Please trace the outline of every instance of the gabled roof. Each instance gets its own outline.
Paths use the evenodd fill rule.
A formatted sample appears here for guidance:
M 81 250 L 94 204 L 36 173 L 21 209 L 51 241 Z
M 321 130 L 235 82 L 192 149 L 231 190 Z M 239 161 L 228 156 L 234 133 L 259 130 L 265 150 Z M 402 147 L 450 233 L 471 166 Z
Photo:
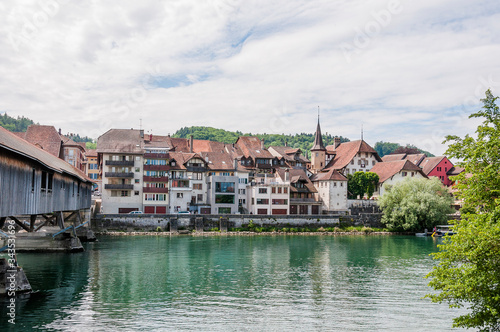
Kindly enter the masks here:
M 336 149 L 336 154 L 335 158 L 330 161 L 326 168 L 331 168 L 339 170 L 347 166 L 355 156 L 359 153 L 369 153 L 373 154 L 378 161 L 382 161 L 375 150 L 363 140 L 357 140 L 355 141 L 345 142 L 340 144 Z
M 97 149 L 98 153 L 116 153 L 139 154 L 143 153 L 144 140 L 141 136 L 140 130 L 130 129 L 110 129 L 105 133 L 98 138 L 97 143 Z
M 402 153 L 404 154 L 392 154 L 386 155 L 382 157 L 381 158 L 383 162 L 387 162 L 403 160 L 407 156 L 406 153 Z
M 326 149 L 324 146 L 322 138 L 319 120 L 319 117 L 317 127 L 315 134 L 315 138 L 311 151 L 326 151 Z
M 59 173 L 64 173 L 75 177 L 85 182 L 92 182 L 83 172 L 61 159 L 45 150 L 43 150 L 3 128 L 0 126 L 0 148 L 4 148 L 12 152 L 33 160 L 41 164 L 47 168 Z
M 425 154 L 421 153 L 422 154 L 408 154 L 405 159 L 409 160 L 410 161 L 414 164 L 418 166 L 421 166 L 422 161 L 427 157 Z
M 331 168 L 330 169 L 323 171 L 321 171 L 317 173 L 312 175 L 310 179 L 312 182 L 323 181 L 347 181 L 348 179 L 343 175 L 336 170 Z
M 428 157 L 423 160 L 419 166 L 423 169 L 423 171 L 426 175 L 430 173 L 442 160 L 446 158 L 445 156 L 438 156 L 436 157 Z M 450 161 L 450 166 L 454 166 L 451 163 Z
M 24 136 L 24 139 L 29 142 L 38 146 L 42 149 L 59 158 L 61 152 L 62 140 L 57 130 L 53 126 L 39 125 L 30 125 L 27 130 Z
M 291 183 L 303 182 L 305 186 L 306 191 L 310 192 L 311 193 L 317 193 L 317 191 L 310 179 L 308 177 L 306 173 L 303 169 L 288 169 L 286 170 L 281 168 L 276 170 L 276 176 L 278 176 L 283 180 L 281 181 L 285 181 L 285 172 L 289 172 L 289 176 L 290 182 Z M 291 192 L 296 192 L 301 191 L 294 187 L 291 187 Z
M 370 172 L 376 173 L 379 177 L 379 183 L 383 183 L 387 180 L 401 171 L 413 171 L 418 172 L 425 177 L 428 177 L 423 173 L 422 169 L 411 162 L 407 160 L 398 160 L 400 161 L 385 162 L 381 162 L 376 164 L 371 168 Z
M 97 157 L 97 150 L 95 149 L 87 149 L 85 153 L 86 157 Z
M 465 171 L 465 169 L 461 167 L 455 167 L 455 166 L 448 170 L 447 175 L 450 176 L 454 176 L 458 175 L 463 172 Z
M 241 151 L 242 155 L 246 157 L 246 158 L 250 157 L 253 159 L 260 158 L 269 159 L 273 158 L 272 154 L 267 151 L 267 149 L 262 149 L 261 142 L 258 137 L 244 136 L 240 136 L 235 144 Z
M 210 170 L 235 170 L 234 165 L 234 159 L 231 158 L 230 154 L 221 152 L 202 152 L 201 155 L 206 162 L 207 160 L 207 165 Z
M 287 161 L 299 161 L 303 163 L 307 163 L 310 162 L 309 160 L 302 155 L 302 151 L 298 148 L 294 148 L 283 146 L 271 146 L 267 149 L 271 154 L 277 157 L 283 158 Z
M 198 154 L 196 153 L 172 152 L 169 152 L 168 154 L 169 158 L 176 161 L 176 165 L 171 167 L 172 169 L 185 170 L 186 170 L 186 163 L 190 160 L 194 158 L 204 159 Z
M 60 139 L 61 137 L 63 147 L 78 147 L 81 149 L 79 150 L 85 151 L 85 143 L 81 142 L 76 142 L 71 138 L 64 135 L 60 135 Z

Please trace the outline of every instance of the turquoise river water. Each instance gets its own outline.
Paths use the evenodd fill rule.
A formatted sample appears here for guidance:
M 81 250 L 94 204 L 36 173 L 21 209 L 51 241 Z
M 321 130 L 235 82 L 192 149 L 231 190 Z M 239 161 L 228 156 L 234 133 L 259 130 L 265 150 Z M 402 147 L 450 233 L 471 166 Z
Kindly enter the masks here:
M 36 292 L 27 298 L 17 300 L 15 325 L 8 324 L 5 300 L 0 301 L 0 331 L 60 330 L 69 331 L 351 331 L 451 331 L 452 318 L 462 312 L 442 304 L 435 304 L 421 297 L 432 291 L 423 277 L 435 263 L 428 254 L 437 251 L 437 239 L 406 236 L 277 236 L 264 235 L 260 236 L 148 236 L 99 237 L 99 242 L 86 244 L 86 252 L 70 254 L 51 254 L 19 253 L 18 258 Z

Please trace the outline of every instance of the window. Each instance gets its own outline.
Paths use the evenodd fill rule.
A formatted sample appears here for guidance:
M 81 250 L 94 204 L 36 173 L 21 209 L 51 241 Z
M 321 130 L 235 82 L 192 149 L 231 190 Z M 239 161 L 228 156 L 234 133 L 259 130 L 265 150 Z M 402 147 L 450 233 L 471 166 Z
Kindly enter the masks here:
M 193 173 L 192 178 L 192 179 L 197 180 L 202 180 L 203 173 Z
M 278 194 L 281 194 L 282 192 L 283 187 L 282 189 L 282 187 L 278 187 L 277 190 L 278 190 Z
M 134 195 L 137 196 L 139 195 L 139 191 L 134 191 Z
M 225 195 L 217 194 L 219 195 L 215 195 L 215 203 L 218 204 L 234 204 L 234 195 Z
M 355 159 L 351 160 L 351 165 L 354 165 L 354 160 Z
M 333 182 L 333 186 L 336 187 L 337 186 L 337 182 Z
M 135 170 L 135 172 L 140 172 L 140 168 L 138 167 L 136 167 Z
M 218 213 L 221 214 L 231 214 L 231 208 L 225 207 L 219 207 L 218 209 Z
M 177 193 L 177 198 L 183 198 L 183 193 Z
M 267 194 L 267 188 L 259 188 L 259 194 Z
M 203 200 L 203 194 L 198 194 L 197 197 L 198 202 L 204 201 Z
M 140 179 L 135 179 L 134 182 L 136 183 L 140 183 Z
M 288 187 L 284 187 L 283 189 L 283 193 L 286 194 L 288 193 Z
M 246 194 L 246 189 L 239 189 L 239 194 L 243 195 Z
M 141 159 L 141 157 L 140 156 L 136 156 L 135 160 L 138 161 L 142 160 Z
M 276 193 L 276 187 L 272 187 L 272 191 L 271 191 L 273 194 Z
M 215 191 L 221 193 L 234 193 L 235 182 L 216 182 Z
M 287 205 L 288 203 L 288 199 L 273 199 L 272 202 L 273 205 Z
M 402 176 L 404 177 L 407 176 L 407 172 L 402 172 Z
M 121 197 L 128 197 L 129 196 L 129 192 L 127 191 L 121 191 Z
M 47 190 L 47 172 L 43 171 L 42 170 L 41 183 L 41 191 L 43 192 Z
M 202 184 L 193 184 L 193 190 L 202 190 Z
M 258 205 L 261 204 L 259 205 L 265 204 L 269 204 L 269 199 L 256 198 L 258 199 L 256 200 Z
M 244 178 L 240 178 L 239 181 L 239 183 L 243 184 L 247 184 L 248 179 Z
M 375 160 L 372 160 L 372 166 L 374 166 L 376 162 Z

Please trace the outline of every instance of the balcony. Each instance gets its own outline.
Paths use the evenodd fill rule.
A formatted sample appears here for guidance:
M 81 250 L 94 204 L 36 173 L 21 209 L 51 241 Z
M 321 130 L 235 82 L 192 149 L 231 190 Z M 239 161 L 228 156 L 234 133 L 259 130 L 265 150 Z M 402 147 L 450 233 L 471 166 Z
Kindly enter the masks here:
M 105 184 L 105 189 L 116 190 L 131 190 L 134 188 L 133 184 Z
M 143 176 L 143 181 L 146 182 L 156 182 L 165 183 L 169 182 L 169 178 L 165 176 L 166 177 L 157 177 L 147 176 Z
M 106 160 L 105 163 L 105 165 L 110 166 L 134 166 L 134 161 L 122 161 Z
M 197 172 L 202 173 L 200 172 L 205 172 L 208 170 L 204 167 L 187 166 L 187 171 L 190 172 Z
M 143 187 L 143 193 L 160 193 L 167 194 L 169 192 L 168 188 L 161 188 L 147 187 Z
M 302 204 L 311 203 L 322 203 L 318 201 L 317 201 L 313 198 L 290 198 L 290 203 L 304 203 Z
M 168 165 L 144 165 L 144 171 L 166 171 L 170 170 L 170 166 Z
M 134 177 L 134 173 L 128 173 L 110 172 L 105 172 L 105 177 L 110 178 L 132 178 Z
M 144 153 L 144 158 L 147 159 L 169 159 L 167 153 L 161 154 L 163 153 Z
M 258 167 L 256 168 L 261 169 L 271 169 L 272 167 L 272 165 L 270 164 L 263 164 L 259 163 L 255 165 Z

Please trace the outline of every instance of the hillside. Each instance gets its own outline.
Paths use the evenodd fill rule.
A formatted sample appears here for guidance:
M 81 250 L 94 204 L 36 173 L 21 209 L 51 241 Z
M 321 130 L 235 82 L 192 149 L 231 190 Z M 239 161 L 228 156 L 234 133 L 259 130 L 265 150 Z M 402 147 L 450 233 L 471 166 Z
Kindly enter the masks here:
M 266 146 L 276 145 L 277 146 L 284 146 L 286 141 L 289 147 L 300 148 L 304 153 L 308 153 L 314 142 L 314 134 L 310 133 L 303 133 L 291 135 L 277 134 L 261 134 L 243 133 L 239 131 L 234 132 L 210 127 L 196 126 L 184 127 L 178 130 L 172 137 L 185 138 L 189 138 L 192 134 L 194 139 L 217 141 L 230 144 L 236 142 L 239 136 L 255 136 L 263 139 Z M 330 135 L 323 135 L 323 141 L 325 146 L 333 144 L 334 140 L 334 136 Z M 340 136 L 341 142 L 346 142 L 350 140 Z

